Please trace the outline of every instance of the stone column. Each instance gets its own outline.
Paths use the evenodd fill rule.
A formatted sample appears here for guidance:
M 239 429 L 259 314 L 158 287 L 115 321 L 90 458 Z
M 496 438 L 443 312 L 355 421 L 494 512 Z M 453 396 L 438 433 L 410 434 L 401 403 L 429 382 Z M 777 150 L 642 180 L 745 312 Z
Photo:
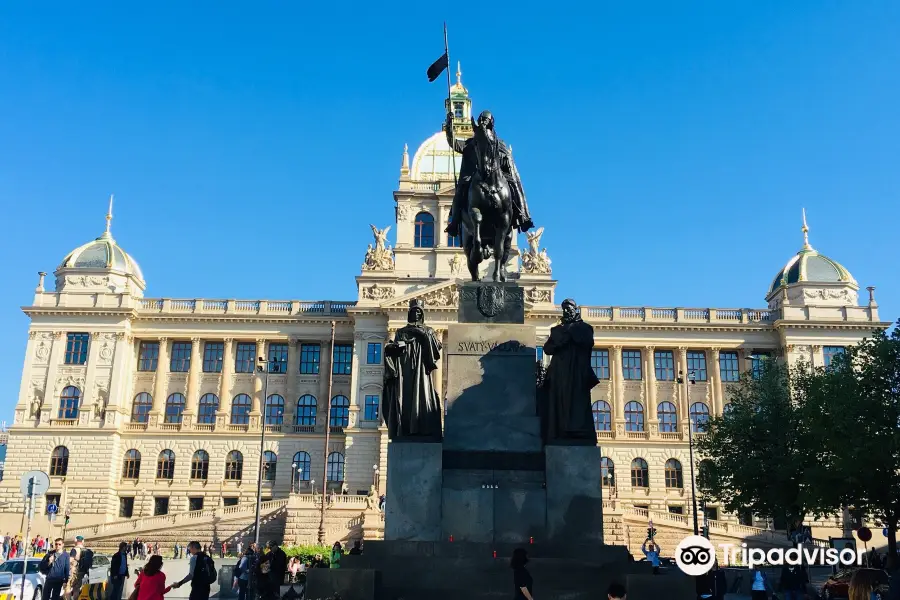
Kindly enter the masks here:
M 191 357 L 189 370 L 187 378 L 186 395 L 186 407 L 183 422 L 186 425 L 191 425 L 194 421 L 193 417 L 197 414 L 199 395 L 199 381 L 202 364 L 201 339 L 194 336 L 191 340 Z
M 169 370 L 169 357 L 168 338 L 161 336 L 158 340 L 159 345 L 158 358 L 158 362 L 154 382 L 152 404 L 152 409 L 150 415 L 150 424 L 155 425 L 162 421 L 161 416 L 164 409 L 168 387 L 167 374 Z
M 351 377 L 349 393 L 350 407 L 352 412 L 354 408 L 358 409 L 361 405 L 362 400 L 358 388 L 360 377 L 360 355 L 365 353 L 364 344 L 368 343 L 363 340 L 361 332 L 355 332 L 353 337 L 351 363 Z
M 114 426 L 119 422 L 118 413 L 127 413 L 130 406 L 132 386 L 129 385 L 133 371 L 134 354 L 133 337 L 127 336 L 124 332 L 116 333 L 116 343 L 110 375 L 106 412 L 106 425 Z
M 66 341 L 64 332 L 58 331 L 51 332 L 52 343 L 48 363 L 48 369 L 43 401 L 41 408 L 41 416 L 40 420 L 42 424 L 49 424 L 49 419 L 54 418 L 58 415 L 59 403 L 59 394 L 64 386 L 58 385 L 59 369 L 64 360 L 64 356 Z
M 260 356 L 266 361 L 266 340 L 261 338 L 256 340 L 256 355 L 254 359 L 252 368 L 254 377 L 253 381 L 254 389 L 252 399 L 251 414 L 258 416 L 262 414 L 262 410 L 265 405 L 265 399 L 262 397 L 264 393 L 264 384 L 263 377 L 256 369 Z
M 687 366 L 686 347 L 682 346 L 677 348 L 676 357 L 676 378 L 680 370 L 684 378 L 684 384 L 682 384 L 679 396 L 680 400 L 678 408 L 679 420 L 685 427 L 689 425 L 689 387 L 690 385 Z M 683 433 L 687 431 L 687 429 L 682 428 Z
M 624 379 L 622 357 L 622 345 L 613 345 L 612 364 L 610 370 L 610 375 L 614 382 L 614 420 L 616 424 L 624 424 L 624 398 L 625 394 L 624 385 Z M 613 381 L 609 382 L 612 386 Z M 614 429 L 618 431 L 619 427 Z
M 330 415 L 330 398 L 328 398 L 328 383 L 331 375 L 333 352 L 331 345 L 331 341 L 330 336 L 320 340 L 320 348 L 319 393 L 317 415 L 322 415 L 317 417 L 317 429 L 327 427 L 329 423 Z
M 81 391 L 82 393 L 81 403 L 79 407 L 78 416 L 79 423 L 83 426 L 87 426 L 89 421 L 94 419 L 95 412 L 94 407 L 95 403 L 99 400 L 96 377 L 97 368 L 100 356 L 99 351 L 106 338 L 105 333 L 97 332 L 91 332 L 89 336 L 90 339 L 88 351 L 88 356 L 85 374 L 85 383 Z
M 658 434 L 657 395 L 655 369 L 655 347 L 648 346 L 643 350 L 646 357 L 644 361 L 645 381 L 647 392 L 646 396 L 647 400 L 648 430 L 652 435 Z
M 724 404 L 723 386 L 721 376 L 719 357 L 720 348 L 714 347 L 709 350 L 708 356 L 712 364 L 707 366 L 711 381 L 713 404 L 714 406 L 712 410 L 714 415 L 721 415 L 723 410 Z
M 284 421 L 286 425 L 291 425 L 295 423 L 296 409 L 296 403 L 298 398 L 297 387 L 297 379 L 299 372 L 299 355 L 298 348 L 299 338 L 295 337 L 290 337 L 288 341 L 288 357 L 286 379 L 286 403 L 284 417 Z
M 230 410 L 231 402 L 231 387 L 235 363 L 234 350 L 234 338 L 224 338 L 224 345 L 222 370 L 220 377 L 218 393 L 219 397 L 219 406 L 216 417 L 217 425 L 224 425 L 225 421 L 224 418 L 228 416 L 227 406 Z

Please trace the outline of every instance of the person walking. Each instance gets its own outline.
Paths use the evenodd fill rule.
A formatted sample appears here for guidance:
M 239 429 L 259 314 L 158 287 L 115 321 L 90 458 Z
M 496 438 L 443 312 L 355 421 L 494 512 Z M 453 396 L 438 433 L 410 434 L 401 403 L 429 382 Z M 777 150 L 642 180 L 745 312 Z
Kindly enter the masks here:
M 127 542 L 121 542 L 117 551 L 111 558 L 107 600 L 122 600 L 124 589 L 126 579 L 130 578 L 128 567 L 128 546 Z
M 778 587 L 779 591 L 783 592 L 783 600 L 804 600 L 806 593 L 806 585 L 808 581 L 807 573 L 802 565 L 784 565 L 781 571 L 781 575 Z
M 172 585 L 172 589 L 178 589 L 187 582 L 191 582 L 191 589 L 188 600 L 209 600 L 211 584 L 215 580 L 216 572 L 212 558 L 202 551 L 201 544 L 197 541 L 191 541 L 187 547 L 190 557 L 188 573 L 183 579 Z
M 139 574 L 135 584 L 136 600 L 163 600 L 165 593 L 171 590 L 171 587 L 165 587 L 166 577 L 162 570 L 163 560 L 161 556 L 157 554 L 150 557 L 146 564 Z
M 764 572 L 757 568 L 752 570 L 751 571 L 751 600 L 768 600 L 771 587 Z
M 238 600 L 246 600 L 247 596 L 250 576 L 250 571 L 252 560 L 252 550 L 248 548 L 246 553 L 240 555 L 233 571 L 233 589 L 238 590 Z
M 514 596 L 515 600 L 533 600 L 532 590 L 533 590 L 533 578 L 525 567 L 528 562 L 528 558 L 526 550 L 522 548 L 518 548 L 513 551 L 510 563 L 510 567 L 514 570 Z
M 54 542 L 54 549 L 43 557 L 38 567 L 39 572 L 45 575 L 45 580 L 42 595 L 42 600 L 59 600 L 62 589 L 71 576 L 71 571 L 70 556 L 64 552 L 64 543 L 62 538 L 57 538 Z
M 85 577 L 88 577 L 89 572 L 93 565 L 93 551 L 85 547 L 83 536 L 76 536 L 75 541 L 75 545 L 70 554 L 73 561 L 73 575 L 70 580 L 69 591 L 69 596 L 74 600 L 79 598 L 82 585 Z
M 276 540 L 269 540 L 267 543 L 268 552 L 260 558 L 260 570 L 263 579 L 259 582 L 260 596 L 263 600 L 277 600 L 280 596 L 280 589 L 284 582 L 285 576 L 287 569 L 287 557 Z
M 336 541 L 334 545 L 331 552 L 330 561 L 330 568 L 335 569 L 340 568 L 340 564 L 343 554 L 343 549 L 340 541 Z

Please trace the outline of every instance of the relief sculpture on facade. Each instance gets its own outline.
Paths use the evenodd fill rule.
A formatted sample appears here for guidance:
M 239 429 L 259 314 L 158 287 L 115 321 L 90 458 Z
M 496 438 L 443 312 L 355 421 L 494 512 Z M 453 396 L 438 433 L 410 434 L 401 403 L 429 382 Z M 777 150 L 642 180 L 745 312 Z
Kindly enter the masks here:
M 529 249 L 520 251 L 522 262 L 522 270 L 527 273 L 540 274 L 551 274 L 551 269 L 550 265 L 551 261 L 547 253 L 546 248 L 539 249 L 540 240 L 544 231 L 543 227 L 539 227 L 533 232 L 526 233 Z
M 367 250 L 362 266 L 362 270 L 377 271 L 392 271 L 394 268 L 394 256 L 393 251 L 390 246 L 385 244 L 391 225 L 381 230 L 370 224 L 375 240 L 375 247 L 369 244 Z
M 390 286 L 381 286 L 376 283 L 371 286 L 362 288 L 361 293 L 362 298 L 366 300 L 380 301 L 393 298 L 395 294 L 394 288 Z

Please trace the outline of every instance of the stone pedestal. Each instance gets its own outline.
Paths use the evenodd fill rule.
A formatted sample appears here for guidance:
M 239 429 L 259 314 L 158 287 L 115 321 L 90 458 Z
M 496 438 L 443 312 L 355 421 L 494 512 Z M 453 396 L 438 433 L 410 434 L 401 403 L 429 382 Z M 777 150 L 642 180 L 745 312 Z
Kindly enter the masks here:
M 515 282 L 467 282 L 459 285 L 460 293 L 458 312 L 458 323 L 501 323 L 520 324 L 524 323 L 524 290 Z
M 572 446 L 550 445 L 545 447 L 546 465 L 547 521 L 548 537 L 552 542 L 593 543 L 603 543 L 601 463 L 601 448 L 594 446 L 576 445 Z
M 437 443 L 393 442 L 388 445 L 388 485 L 385 510 L 385 540 L 439 541 L 441 534 L 442 445 Z

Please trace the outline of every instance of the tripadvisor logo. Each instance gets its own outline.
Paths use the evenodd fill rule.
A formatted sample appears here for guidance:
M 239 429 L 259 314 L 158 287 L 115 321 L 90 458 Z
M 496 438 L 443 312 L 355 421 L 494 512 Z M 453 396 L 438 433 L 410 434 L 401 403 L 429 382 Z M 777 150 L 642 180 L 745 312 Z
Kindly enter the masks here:
M 813 547 L 800 544 L 794 547 L 765 549 L 759 548 L 749 548 L 746 543 L 739 544 L 718 544 L 722 555 L 721 563 L 725 566 L 734 565 L 741 565 L 752 569 L 757 566 L 763 565 L 782 566 L 812 565 L 831 566 L 862 566 L 865 562 L 865 550 L 849 548 L 842 549 Z M 684 538 L 675 549 L 675 562 L 684 573 L 691 576 L 702 576 L 711 570 L 716 560 L 716 552 L 712 543 L 705 537 L 693 535 Z

